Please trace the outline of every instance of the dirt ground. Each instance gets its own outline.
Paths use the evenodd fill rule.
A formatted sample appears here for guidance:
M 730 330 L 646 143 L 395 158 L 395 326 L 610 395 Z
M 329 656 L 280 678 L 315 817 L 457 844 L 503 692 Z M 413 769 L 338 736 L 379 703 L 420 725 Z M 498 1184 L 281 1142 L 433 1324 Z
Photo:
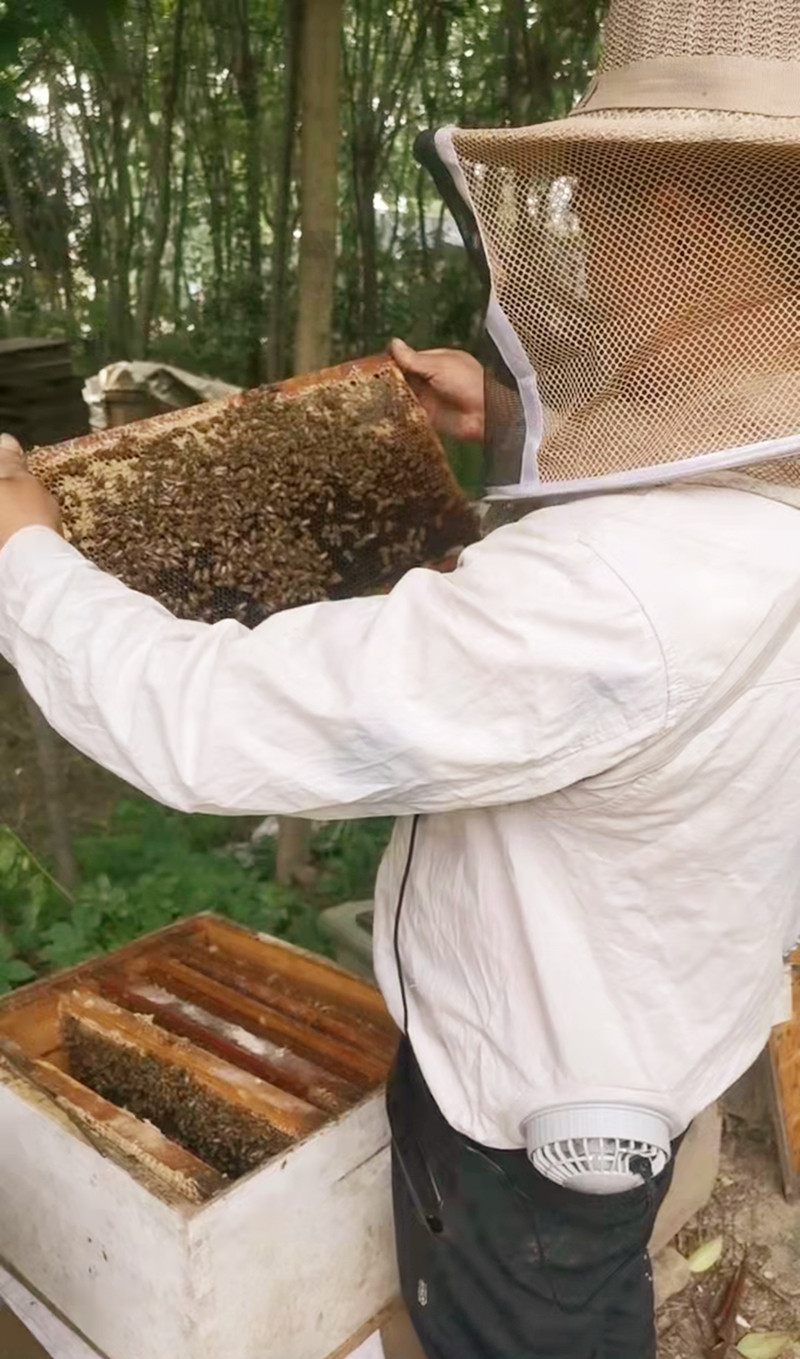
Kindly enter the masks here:
M 725 1127 L 721 1171 L 711 1202 L 673 1244 L 685 1257 L 702 1244 L 721 1235 L 725 1245 L 719 1264 L 705 1274 L 695 1275 L 685 1289 L 664 1304 L 658 1315 L 659 1359 L 712 1359 L 736 1359 L 734 1347 L 714 1349 L 717 1338 L 711 1321 L 742 1262 L 746 1260 L 744 1286 L 735 1308 L 736 1322 L 734 1340 L 737 1344 L 748 1331 L 800 1333 L 800 1203 L 787 1204 L 781 1188 L 777 1156 L 769 1128 L 751 1128 L 728 1116 Z M 784 1349 L 782 1359 L 800 1359 L 800 1342 Z

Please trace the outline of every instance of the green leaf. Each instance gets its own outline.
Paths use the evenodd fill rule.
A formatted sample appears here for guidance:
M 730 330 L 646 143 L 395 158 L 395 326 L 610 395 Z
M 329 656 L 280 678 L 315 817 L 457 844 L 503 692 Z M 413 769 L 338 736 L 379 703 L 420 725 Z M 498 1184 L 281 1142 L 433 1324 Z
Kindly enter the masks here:
M 738 1352 L 746 1359 L 777 1359 L 798 1337 L 788 1332 L 752 1332 L 744 1337 L 737 1345 Z
M 17 866 L 19 851 L 17 843 L 5 827 L 0 827 L 0 878 L 10 874 Z
M 56 967 L 69 966 L 81 960 L 92 951 L 90 941 L 84 933 L 69 922 L 56 922 L 45 933 L 41 955 L 44 960 Z
M 708 1271 L 718 1263 L 722 1256 L 724 1248 L 724 1241 L 722 1236 L 718 1236 L 704 1243 L 689 1256 L 687 1261 L 690 1271 L 694 1274 L 700 1274 Z
M 13 983 L 25 982 L 33 979 L 36 975 L 35 970 L 21 959 L 11 959 L 0 965 L 2 969 L 2 973 L 6 980 Z
M 28 884 L 27 899 L 22 906 L 22 919 L 25 929 L 31 933 L 35 932 L 40 918 L 48 900 L 48 890 L 46 882 L 38 877 Z
M 94 47 L 104 67 L 110 71 L 116 67 L 118 59 L 119 21 L 124 16 L 125 6 L 124 0 L 103 0 L 103 4 L 98 4 L 96 0 L 64 0 L 65 6 Z

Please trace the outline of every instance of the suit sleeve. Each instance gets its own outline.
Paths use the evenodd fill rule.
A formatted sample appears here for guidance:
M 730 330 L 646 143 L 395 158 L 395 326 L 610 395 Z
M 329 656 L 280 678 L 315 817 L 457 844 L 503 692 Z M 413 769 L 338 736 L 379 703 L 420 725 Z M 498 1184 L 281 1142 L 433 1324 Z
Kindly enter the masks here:
M 10 661 L 51 724 L 78 749 L 154 798 L 182 810 L 327 818 L 435 812 L 527 801 L 606 769 L 659 732 L 665 717 L 666 687 L 662 654 L 645 615 L 623 582 L 580 541 L 554 542 L 536 534 L 534 516 L 469 548 L 453 575 L 414 570 L 389 595 L 303 607 L 275 615 L 251 632 L 232 620 L 211 626 L 178 620 L 157 604 L 95 568 L 49 529 L 24 528 L 0 552 L 0 652 Z

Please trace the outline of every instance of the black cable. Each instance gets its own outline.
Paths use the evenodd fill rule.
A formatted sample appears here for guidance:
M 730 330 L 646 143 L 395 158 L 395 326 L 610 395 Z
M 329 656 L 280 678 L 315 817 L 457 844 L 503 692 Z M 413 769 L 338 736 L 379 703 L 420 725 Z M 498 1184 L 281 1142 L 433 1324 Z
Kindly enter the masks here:
M 642 1155 L 633 1155 L 628 1162 L 628 1167 L 631 1173 L 639 1175 L 643 1181 L 646 1189 L 648 1208 L 651 1213 L 655 1208 L 655 1198 L 653 1169 L 651 1160 L 647 1157 Z
M 408 1005 L 399 947 L 399 933 L 402 909 L 413 860 L 419 822 L 419 814 L 415 814 L 413 818 L 406 862 L 400 886 L 396 911 L 394 929 L 394 949 L 397 971 L 403 1006 L 403 1034 L 408 1038 Z

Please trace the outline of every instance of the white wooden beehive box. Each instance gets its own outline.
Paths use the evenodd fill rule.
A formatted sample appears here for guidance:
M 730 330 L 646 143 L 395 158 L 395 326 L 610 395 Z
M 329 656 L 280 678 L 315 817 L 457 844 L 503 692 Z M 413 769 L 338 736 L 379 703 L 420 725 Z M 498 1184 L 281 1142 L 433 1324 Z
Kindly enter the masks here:
M 382 1091 L 397 1037 L 378 994 L 369 984 L 312 955 L 210 916 L 199 915 L 97 961 L 26 988 L 0 1003 L 0 1261 L 107 1359 L 324 1359 L 346 1348 L 398 1294 L 392 1237 L 388 1131 Z

